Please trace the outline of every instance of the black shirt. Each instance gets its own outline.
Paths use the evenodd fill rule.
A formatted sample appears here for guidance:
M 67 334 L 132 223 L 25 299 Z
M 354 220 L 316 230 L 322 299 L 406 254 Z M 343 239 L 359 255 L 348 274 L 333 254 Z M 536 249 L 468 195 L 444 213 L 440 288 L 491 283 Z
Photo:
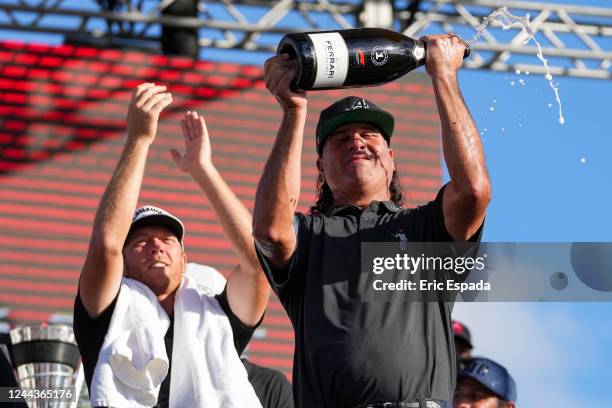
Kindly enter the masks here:
M 434 201 L 414 209 L 401 209 L 392 202 L 373 202 L 364 211 L 356 206 L 337 207 L 327 214 L 296 214 L 297 246 L 290 266 L 284 271 L 272 270 L 263 254 L 258 250 L 259 258 L 271 284 L 291 320 L 296 335 L 293 375 L 294 397 L 298 408 L 348 408 L 367 403 L 432 398 L 450 401 L 455 385 L 455 358 L 451 317 L 453 302 L 406 302 L 399 296 L 384 302 L 364 302 L 350 290 L 359 285 L 361 242 L 398 242 L 398 237 L 409 242 L 451 242 L 452 238 L 445 228 L 442 207 L 443 188 Z M 480 230 L 473 239 L 479 240 Z
M 263 408 L 294 408 L 293 400 L 292 388 L 290 383 L 282 373 L 276 370 L 257 365 L 243 358 L 242 361 L 248 373 L 248 379 L 253 387 L 258 398 L 261 403 Z
M 80 298 L 80 293 L 77 293 L 74 308 L 74 333 L 82 359 L 87 386 L 91 394 L 90 387 L 100 350 L 109 327 L 112 315 L 116 305 L 118 294 L 108 308 L 96 319 L 90 318 Z M 246 347 L 259 323 L 251 328 L 244 326 L 231 310 L 227 297 L 227 288 L 220 294 L 215 296 L 231 325 L 235 346 L 239 356 Z M 173 329 L 174 325 L 173 316 L 169 316 L 171 323 L 164 338 L 167 354 L 170 362 L 168 374 L 161 385 L 156 407 L 161 408 L 168 407 L 172 361 Z
M 0 350 L 0 387 L 4 387 L 12 389 L 17 389 L 18 385 L 14 374 L 13 367 L 9 360 L 5 355 L 3 350 Z M 2 403 L 2 407 L 15 408 L 28 408 L 27 403 L 22 399 L 11 401 L 7 401 Z M 4 395 L 8 395 L 8 391 L 5 391 Z

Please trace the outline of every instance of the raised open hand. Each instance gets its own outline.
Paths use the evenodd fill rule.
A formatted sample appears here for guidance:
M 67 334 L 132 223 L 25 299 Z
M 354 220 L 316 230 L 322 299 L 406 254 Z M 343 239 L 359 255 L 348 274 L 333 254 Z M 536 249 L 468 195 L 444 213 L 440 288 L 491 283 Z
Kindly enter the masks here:
M 191 174 L 199 170 L 206 170 L 212 166 L 210 139 L 204 117 L 193 111 L 187 111 L 184 118 L 181 121 L 181 126 L 184 137 L 186 153 L 182 155 L 177 149 L 171 149 L 170 152 L 177 166 L 184 172 Z

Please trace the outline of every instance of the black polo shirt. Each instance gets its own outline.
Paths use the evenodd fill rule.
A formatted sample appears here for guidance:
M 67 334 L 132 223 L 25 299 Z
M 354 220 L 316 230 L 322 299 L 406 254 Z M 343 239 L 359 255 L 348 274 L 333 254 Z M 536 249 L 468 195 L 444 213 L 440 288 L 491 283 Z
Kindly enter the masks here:
M 242 357 L 242 361 L 247 371 L 248 379 L 252 386 L 263 408 L 294 408 L 291 383 L 287 379 L 281 372 L 273 369 L 257 365 Z
M 4 395 L 9 395 L 8 389 L 17 389 L 18 385 L 14 374 L 13 367 L 11 363 L 5 354 L 3 350 L 0 350 L 0 387 L 5 387 L 6 391 L 5 390 Z M 13 408 L 28 408 L 28 404 L 22 398 L 12 401 L 7 400 L 7 401 L 2 403 L 2 407 Z
M 452 238 L 445 228 L 442 207 L 443 187 L 434 201 L 416 208 L 403 209 L 390 202 L 373 202 L 363 210 L 355 206 L 337 207 L 327 214 L 304 215 L 298 212 L 293 220 L 297 230 L 297 245 L 290 267 L 283 271 L 272 270 L 262 253 L 258 250 L 259 258 L 271 284 L 288 314 L 295 330 L 295 349 L 293 375 L 294 397 L 298 408 L 350 408 L 366 403 L 431 398 L 450 401 L 455 387 L 455 358 L 451 317 L 453 304 L 448 302 L 406 302 L 399 296 L 384 302 L 363 302 L 351 289 L 357 285 L 361 269 L 360 249 L 362 242 L 397 242 L 400 235 L 409 242 L 451 242 Z M 479 240 L 480 230 L 473 239 Z

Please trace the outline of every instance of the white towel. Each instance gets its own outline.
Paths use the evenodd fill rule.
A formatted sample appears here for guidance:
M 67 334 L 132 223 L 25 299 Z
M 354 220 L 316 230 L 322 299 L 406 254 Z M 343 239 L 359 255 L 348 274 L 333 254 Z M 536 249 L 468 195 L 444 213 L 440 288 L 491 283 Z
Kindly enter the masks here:
M 248 379 L 246 371 L 236 352 L 230 322 L 209 288 L 197 285 L 185 276 L 176 294 L 174 309 L 174 335 L 170 392 L 170 408 L 197 407 L 207 408 L 262 407 Z M 169 324 L 169 319 L 154 295 L 146 286 L 133 280 L 124 278 L 108 332 L 103 344 L 92 381 L 92 406 L 100 405 L 120 407 L 149 407 L 156 404 L 160 386 L 167 373 L 168 363 L 163 339 Z
M 187 277 L 193 282 L 200 287 L 208 287 L 214 295 L 222 293 L 226 285 L 227 281 L 225 277 L 218 271 L 214 268 L 209 266 L 195 263 L 188 263 L 186 268 L 185 275 Z
M 146 285 L 131 279 L 123 278 L 119 294 L 107 333 L 100 351 L 91 384 L 91 406 L 128 407 L 155 406 L 161 383 L 168 373 L 169 362 L 165 348 L 164 337 L 170 323 L 170 319 L 151 290 Z

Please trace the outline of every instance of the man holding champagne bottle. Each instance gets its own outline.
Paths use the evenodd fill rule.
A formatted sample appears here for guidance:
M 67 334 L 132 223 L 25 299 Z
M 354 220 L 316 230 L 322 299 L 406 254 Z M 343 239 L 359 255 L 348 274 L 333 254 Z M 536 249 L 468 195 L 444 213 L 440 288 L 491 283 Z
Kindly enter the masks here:
M 317 167 L 322 184 L 319 199 L 311 214 L 295 213 L 300 191 L 301 152 L 307 109 L 306 92 L 292 90 L 290 85 L 297 75 L 297 62 L 286 54 L 277 55 L 265 63 L 265 84 L 283 109 L 283 119 L 257 191 L 254 213 L 254 235 L 259 258 L 269 280 L 291 319 L 296 335 L 293 378 L 296 406 L 301 408 L 324 407 L 352 408 L 405 407 L 425 408 L 448 407 L 455 387 L 456 373 L 450 302 L 405 302 L 400 296 L 385 302 L 364 302 L 351 291 L 360 275 L 360 242 L 382 242 L 403 240 L 415 242 L 479 241 L 490 195 L 489 180 L 478 130 L 462 98 L 457 79 L 466 47 L 465 42 L 453 34 L 422 37 L 427 50 L 426 69 L 431 78 L 441 122 L 443 150 L 451 181 L 441 188 L 435 200 L 417 208 L 403 209 L 401 192 L 397 189 L 394 156 L 390 145 L 394 123 L 394 117 L 368 100 L 349 96 L 322 111 L 317 128 Z

